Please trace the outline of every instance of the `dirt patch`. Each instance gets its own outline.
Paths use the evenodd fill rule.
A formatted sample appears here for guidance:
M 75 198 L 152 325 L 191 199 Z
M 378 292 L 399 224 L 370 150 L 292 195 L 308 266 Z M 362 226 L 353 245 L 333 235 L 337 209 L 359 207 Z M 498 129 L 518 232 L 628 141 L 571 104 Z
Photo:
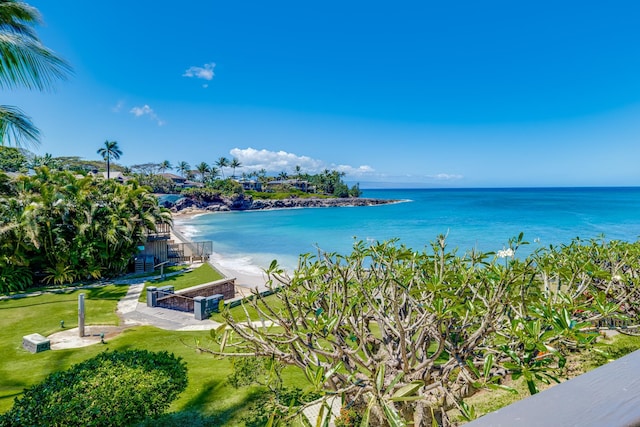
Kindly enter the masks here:
M 104 340 L 105 342 L 120 334 L 125 328 L 121 326 L 97 325 L 85 326 L 85 334 L 81 338 L 79 335 L 79 328 L 66 329 L 62 331 L 53 334 L 47 337 L 50 341 L 52 350 L 56 350 L 83 347 L 95 344 L 100 343 Z

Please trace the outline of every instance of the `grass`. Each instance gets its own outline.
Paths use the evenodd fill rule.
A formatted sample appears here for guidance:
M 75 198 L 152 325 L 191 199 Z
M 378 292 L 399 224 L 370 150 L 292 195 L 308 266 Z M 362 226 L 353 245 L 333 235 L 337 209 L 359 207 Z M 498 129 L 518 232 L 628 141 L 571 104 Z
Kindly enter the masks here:
M 250 320 L 254 321 L 261 320 L 256 310 L 249 302 L 242 304 L 245 306 L 240 305 L 230 308 L 230 314 L 236 321 L 247 321 L 247 313 Z M 283 302 L 274 295 L 270 295 L 264 298 L 264 300 L 272 309 L 278 310 L 283 307 Z M 225 321 L 221 313 L 212 313 L 210 319 L 219 322 L 225 322 Z M 265 308 L 264 303 L 262 301 L 258 302 L 260 308 Z
M 208 263 L 203 263 L 202 265 L 192 270 L 185 271 L 179 274 L 167 277 L 164 279 L 159 279 L 145 282 L 145 290 L 147 286 L 173 286 L 175 291 L 219 280 L 225 277 L 217 271 Z M 143 291 L 139 300 L 141 302 L 146 302 L 146 292 Z
M 119 279 L 134 279 L 150 277 L 159 275 L 159 269 L 157 269 L 152 272 L 138 273 L 134 273 L 120 277 Z M 165 266 L 163 269 L 163 273 L 166 274 L 176 273 L 185 270 L 189 266 L 182 264 L 180 265 Z
M 86 319 L 87 325 L 97 324 L 118 325 L 119 319 L 115 313 L 117 301 L 125 295 L 128 287 L 124 285 L 109 285 L 99 288 L 70 291 L 0 301 L 0 354 L 4 356 L 0 360 L 0 413 L 7 411 L 12 406 L 14 398 L 22 393 L 23 389 L 41 381 L 52 372 L 66 369 L 101 352 L 136 348 L 154 351 L 168 351 L 183 358 L 187 364 L 189 372 L 189 385 L 183 394 L 172 404 L 171 411 L 190 411 L 216 418 L 222 425 L 235 426 L 242 425 L 241 418 L 251 403 L 261 392 L 260 387 L 245 387 L 235 390 L 226 380 L 233 370 L 229 359 L 221 359 L 195 349 L 196 344 L 210 347 L 209 333 L 205 331 L 189 332 L 166 331 L 150 326 L 127 328 L 118 336 L 107 340 L 106 345 L 99 344 L 76 349 L 50 351 L 32 354 L 23 349 L 21 345 L 23 336 L 37 332 L 46 336 L 61 330 L 59 320 L 64 320 L 66 328 L 77 327 L 77 302 L 79 293 L 85 293 Z M 576 373 L 592 369 L 640 348 L 640 337 L 619 335 L 611 339 L 604 339 L 596 345 L 594 350 L 582 353 L 572 361 L 572 372 Z M 507 392 L 478 393 L 467 400 L 479 414 L 490 412 L 527 396 L 526 386 L 521 382 L 511 382 L 510 385 L 519 390 L 517 396 Z M 287 385 L 306 389 L 307 383 L 302 373 L 294 369 L 288 369 L 284 375 Z M 241 307 L 235 307 L 236 315 L 240 318 L 245 315 Z
M 117 301 L 126 294 L 127 286 L 110 285 L 100 288 L 0 301 L 0 329 L 2 333 L 0 343 L 0 392 L 0 413 L 5 412 L 12 406 L 14 398 L 22 393 L 23 389 L 42 381 L 50 373 L 68 368 L 101 352 L 136 348 L 154 351 L 168 351 L 183 358 L 188 365 L 189 385 L 172 407 L 171 411 L 195 411 L 201 414 L 215 417 L 222 423 L 229 426 L 242 425 L 240 418 L 251 402 L 262 390 L 258 387 L 245 387 L 235 390 L 226 380 L 232 371 L 229 359 L 218 359 L 207 353 L 199 352 L 194 348 L 197 342 L 204 346 L 211 345 L 208 331 L 186 332 L 166 331 L 150 326 L 127 328 L 120 335 L 107 340 L 106 344 L 98 344 L 76 349 L 48 351 L 32 355 L 21 347 L 22 336 L 38 332 L 45 336 L 60 331 L 60 320 L 64 320 L 67 328 L 77 327 L 77 302 L 79 293 L 85 293 L 86 325 L 101 324 L 117 325 L 119 320 L 115 313 Z M 285 375 L 288 385 L 305 388 L 307 383 L 302 374 L 290 368 Z

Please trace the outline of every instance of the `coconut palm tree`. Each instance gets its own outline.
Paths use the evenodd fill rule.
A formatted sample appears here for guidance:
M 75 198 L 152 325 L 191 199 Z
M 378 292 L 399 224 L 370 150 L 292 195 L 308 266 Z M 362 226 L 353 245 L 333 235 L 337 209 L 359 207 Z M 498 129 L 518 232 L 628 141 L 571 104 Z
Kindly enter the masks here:
M 211 169 L 209 165 L 205 162 L 202 162 L 197 165 L 196 164 L 196 169 L 200 175 L 201 179 L 201 183 L 202 181 L 204 183 L 206 175 Z
M 188 173 L 189 172 L 191 167 L 190 166 L 186 161 L 182 161 L 176 166 L 176 170 L 180 173 L 183 178 L 186 178 Z
M 236 158 L 234 157 L 231 162 L 230 161 L 229 167 L 231 167 L 233 171 L 233 173 L 232 177 L 235 178 L 235 172 L 236 168 L 238 168 L 242 166 L 241 162 Z
M 112 157 L 115 160 L 119 159 L 122 154 L 122 152 L 118 146 L 118 143 L 115 141 L 110 141 L 106 140 L 104 143 L 104 146 L 97 150 L 97 154 L 101 155 L 106 162 L 107 166 L 107 179 L 110 179 L 110 161 Z
M 166 170 L 171 170 L 174 168 L 168 160 L 165 160 L 159 164 L 159 168 L 162 174 L 166 172 Z
M 224 180 L 224 173 L 223 168 L 229 166 L 229 160 L 225 157 L 220 157 L 215 163 L 215 165 L 219 168 L 223 178 Z
M 41 16 L 37 9 L 23 2 L 14 0 L 0 0 L 0 88 L 15 88 L 22 87 L 41 90 L 52 89 L 54 81 L 66 78 L 71 70 L 70 65 L 41 43 L 35 31 L 33 26 L 42 22 Z M 0 145 L 7 145 L 12 143 L 17 146 L 27 143 L 37 144 L 39 137 L 39 130 L 25 113 L 15 106 L 0 105 Z

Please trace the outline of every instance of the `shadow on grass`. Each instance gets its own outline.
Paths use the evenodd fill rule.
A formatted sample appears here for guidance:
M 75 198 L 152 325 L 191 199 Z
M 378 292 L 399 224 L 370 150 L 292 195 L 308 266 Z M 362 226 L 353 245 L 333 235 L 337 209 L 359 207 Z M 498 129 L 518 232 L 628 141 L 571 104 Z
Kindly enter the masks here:
M 44 302 L 38 302 L 31 304 L 26 304 L 17 306 L 9 307 L 1 307 L 0 305 L 0 310 L 19 309 L 21 309 L 27 307 L 37 306 L 50 305 L 54 305 L 65 304 L 71 302 L 76 302 L 78 298 L 73 298 L 75 299 L 69 299 L 52 301 Z M 5 301 L 9 301 L 11 300 L 7 300 Z
M 211 403 L 211 394 L 214 394 L 225 385 L 223 381 L 211 381 L 204 384 L 204 388 L 185 405 L 183 411 L 195 411 L 199 413 L 206 413 L 207 415 L 216 419 L 223 425 L 234 419 L 237 420 L 239 415 L 247 411 L 251 404 L 264 397 L 266 391 L 258 389 L 254 389 L 249 392 L 238 390 L 238 394 L 245 394 L 245 398 L 241 401 L 222 410 L 216 410 L 210 413 L 207 411 L 206 406 Z
M 96 288 L 83 290 L 83 292 L 86 292 L 89 299 L 115 300 L 119 300 L 125 296 L 129 285 L 123 284 L 114 284 L 106 287 Z
M 202 412 L 206 404 L 210 403 L 210 395 L 222 386 L 222 381 L 210 381 L 203 384 L 202 390 L 192 398 L 185 404 L 185 410 L 194 410 Z

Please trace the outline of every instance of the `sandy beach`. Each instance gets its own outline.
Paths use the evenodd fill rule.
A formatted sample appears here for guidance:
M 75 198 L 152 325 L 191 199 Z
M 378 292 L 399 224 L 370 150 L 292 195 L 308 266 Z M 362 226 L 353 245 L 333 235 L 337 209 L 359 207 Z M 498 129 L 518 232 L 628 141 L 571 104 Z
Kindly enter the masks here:
M 267 277 L 262 268 L 256 265 L 248 264 L 242 260 L 234 260 L 213 251 L 208 262 L 218 271 L 226 277 L 236 278 L 236 287 L 242 288 L 237 291 L 244 293 L 243 288 L 248 292 L 256 287 L 261 291 L 266 289 L 266 285 Z M 198 209 L 191 209 L 173 214 L 174 222 L 171 233 L 171 239 L 177 242 L 188 243 L 191 242 L 181 227 L 182 222 L 179 220 L 193 217 L 200 214 L 211 213 L 206 211 Z

